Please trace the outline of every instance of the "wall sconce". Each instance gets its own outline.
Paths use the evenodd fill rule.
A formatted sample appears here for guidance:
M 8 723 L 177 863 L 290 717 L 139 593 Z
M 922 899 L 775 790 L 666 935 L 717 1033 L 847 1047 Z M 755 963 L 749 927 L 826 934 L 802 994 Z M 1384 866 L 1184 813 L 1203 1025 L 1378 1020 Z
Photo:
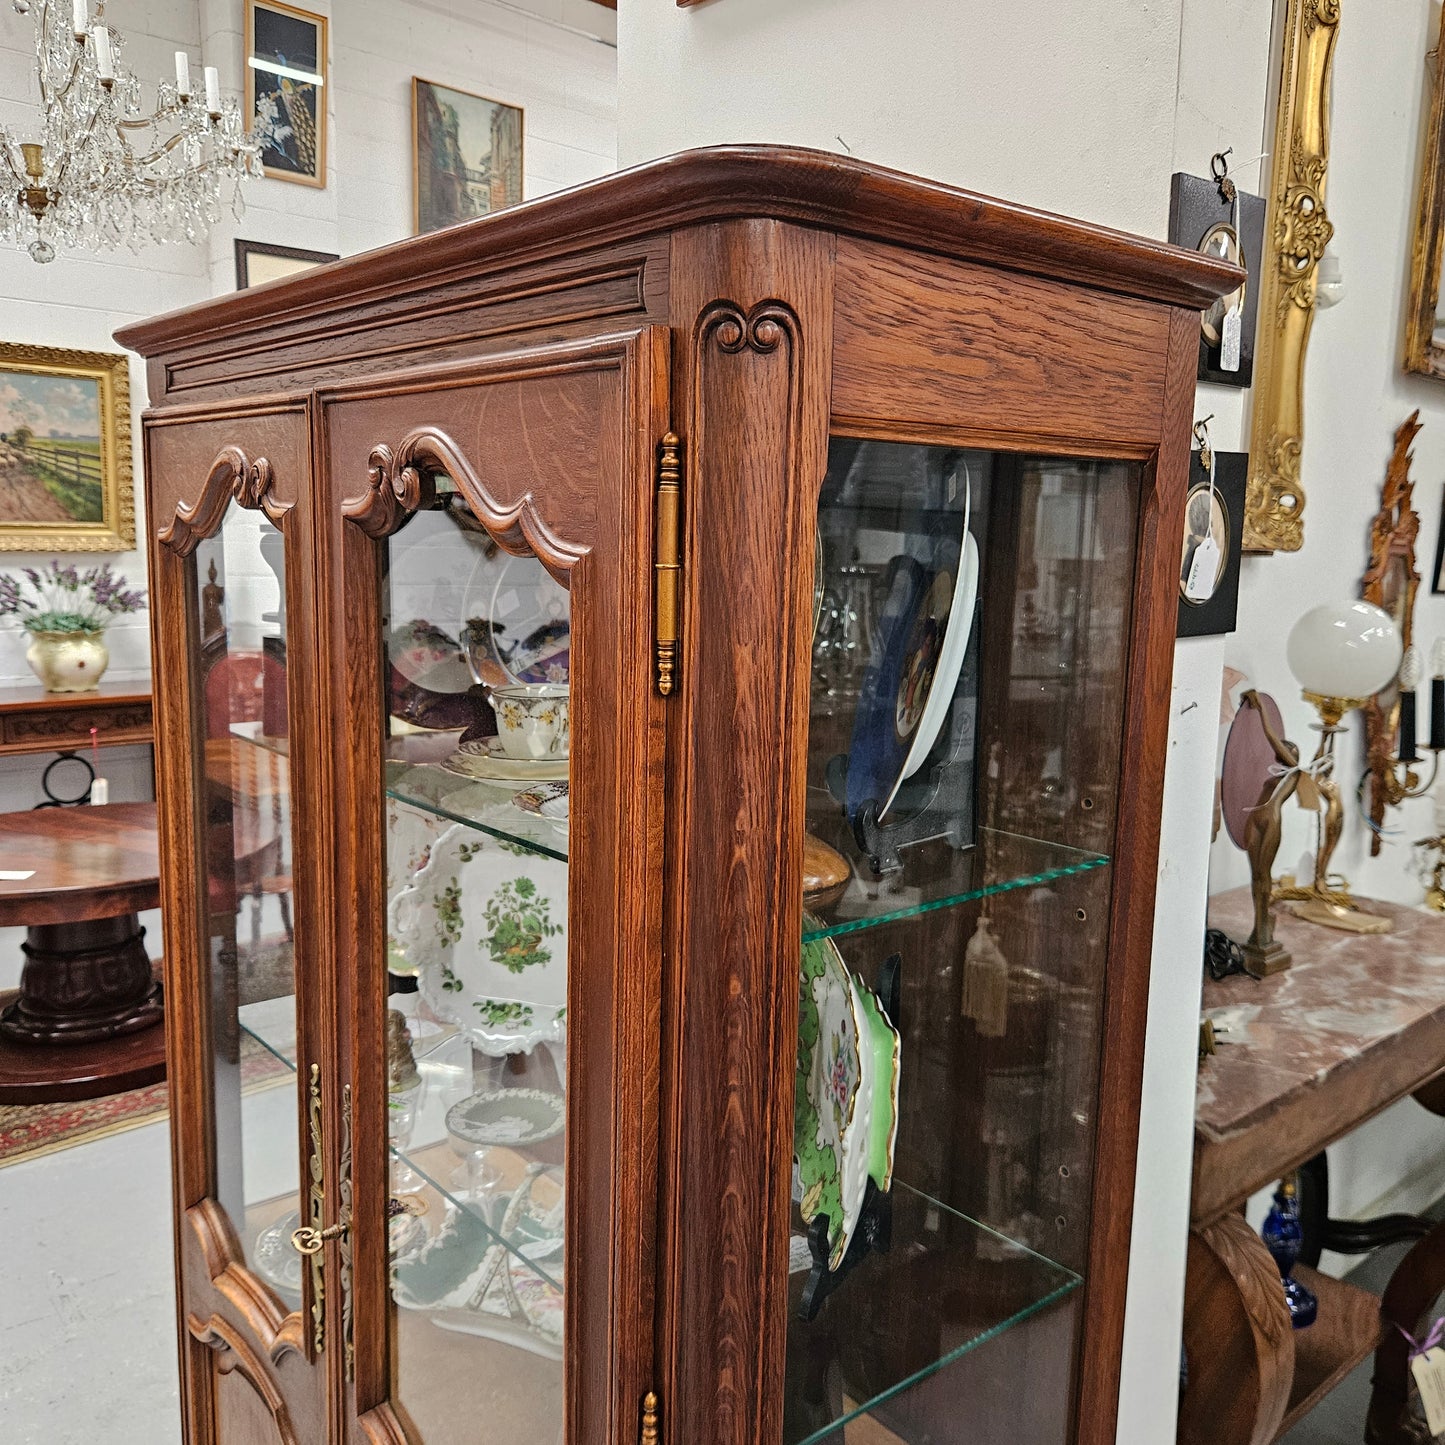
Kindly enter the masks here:
M 1329 872 L 1329 864 L 1342 832 L 1344 812 L 1333 770 L 1336 740 L 1344 713 L 1358 708 L 1393 679 L 1401 669 L 1402 647 L 1399 630 L 1387 613 L 1369 602 L 1357 601 L 1341 604 L 1323 604 L 1302 616 L 1292 630 L 1287 643 L 1287 659 L 1307 701 L 1319 710 L 1321 739 L 1313 761 L 1301 770 L 1298 792 L 1303 805 L 1317 813 L 1314 878 L 1304 886 L 1291 877 L 1282 878 L 1273 891 L 1274 900 L 1293 902 L 1297 916 L 1328 926 L 1361 933 L 1389 932 L 1390 920 L 1361 910 L 1351 897 L 1346 880 Z M 1445 684 L 1442 680 L 1442 705 L 1445 709 Z

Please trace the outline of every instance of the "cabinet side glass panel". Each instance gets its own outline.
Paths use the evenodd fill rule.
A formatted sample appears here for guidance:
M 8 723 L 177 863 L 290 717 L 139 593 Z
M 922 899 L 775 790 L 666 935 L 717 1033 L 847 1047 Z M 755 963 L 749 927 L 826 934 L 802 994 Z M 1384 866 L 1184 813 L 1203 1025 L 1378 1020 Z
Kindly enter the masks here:
M 231 505 L 216 536 L 202 541 L 192 559 L 197 575 L 199 671 L 204 743 L 204 880 L 208 946 L 206 964 L 211 1026 L 217 1196 L 229 1215 L 250 1266 L 288 1309 L 301 1307 L 303 1262 L 290 1243 L 291 1232 L 304 1222 L 298 1132 L 301 1110 L 296 1081 L 296 995 L 292 901 L 292 819 L 288 739 L 285 550 L 282 535 L 262 514 Z
M 479 1437 L 555 1442 L 562 1439 L 564 1291 L 570 597 L 535 559 L 501 552 L 443 477 L 434 506 L 417 514 L 385 545 L 383 637 L 389 735 L 385 739 L 389 1005 L 387 1047 L 391 1166 L 394 1396 L 425 1445 L 468 1445 Z
M 1028 1393 L 1042 1439 L 1066 1439 L 1079 1332 L 1078 1301 L 1087 1254 L 1099 1044 L 1140 472 L 1134 463 L 1045 458 L 834 436 L 818 512 L 795 1146 L 784 1445 L 840 1441 L 855 1418 L 901 1442 L 936 1440 L 940 1420 L 966 1431 L 989 1424 L 993 1407 Z

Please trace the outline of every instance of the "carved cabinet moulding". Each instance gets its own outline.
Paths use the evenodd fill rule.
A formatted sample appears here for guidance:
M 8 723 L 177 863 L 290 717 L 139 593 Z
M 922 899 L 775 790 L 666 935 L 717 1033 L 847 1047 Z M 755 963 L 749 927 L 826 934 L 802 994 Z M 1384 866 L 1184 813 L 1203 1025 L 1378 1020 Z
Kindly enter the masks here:
M 1252 552 L 1295 551 L 1302 547 L 1305 494 L 1301 476 L 1305 358 L 1315 309 L 1318 264 L 1333 234 L 1324 199 L 1328 162 L 1329 94 L 1334 47 L 1340 18 L 1340 0 L 1288 0 L 1283 26 L 1264 263 L 1261 278 L 1249 474 L 1247 486 L 1243 547 Z
M 244 450 L 234 445 L 222 448 L 211 466 L 196 502 L 178 504 L 173 520 L 157 534 L 159 542 L 181 557 L 190 556 L 202 540 L 215 534 L 221 524 L 226 508 L 233 499 L 245 509 L 261 509 L 273 524 L 279 525 L 292 504 L 278 502 L 272 494 L 274 474 L 270 461 L 263 456 L 252 461 Z
M 367 489 L 343 502 L 342 514 L 370 537 L 381 539 L 398 531 L 416 512 L 430 506 L 435 498 L 435 479 L 439 472 L 450 477 L 474 514 L 501 547 L 516 554 L 534 554 L 554 577 L 566 587 L 569 573 L 586 549 L 562 540 L 549 527 L 539 512 L 529 491 L 512 504 L 499 503 L 456 441 L 439 428 L 423 427 L 408 433 L 396 447 L 381 442 L 370 451 Z

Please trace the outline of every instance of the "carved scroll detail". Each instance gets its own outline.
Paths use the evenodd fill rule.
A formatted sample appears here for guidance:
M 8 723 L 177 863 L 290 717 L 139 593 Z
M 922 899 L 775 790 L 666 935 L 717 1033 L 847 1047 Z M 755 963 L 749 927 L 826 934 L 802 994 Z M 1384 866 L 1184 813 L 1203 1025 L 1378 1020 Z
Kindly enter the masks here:
M 716 301 L 704 311 L 698 323 L 698 338 L 700 345 L 714 339 L 719 349 L 728 354 L 737 354 L 747 349 L 764 355 L 773 353 L 786 339 L 796 345 L 798 333 L 797 318 L 789 307 L 779 301 L 761 301 L 745 314 L 735 302 Z
M 516 554 L 534 554 L 550 573 L 566 586 L 570 570 L 588 549 L 560 539 L 544 521 L 529 490 L 510 506 L 497 500 L 457 442 L 439 428 L 421 427 L 407 434 L 396 448 L 380 443 L 371 452 L 367 490 L 343 502 L 342 514 L 374 539 L 392 535 L 417 511 L 429 506 L 436 496 L 432 473 L 440 470 L 451 477 L 479 520 L 503 549 Z
M 194 1314 L 188 1314 L 186 1322 L 188 1332 L 198 1342 L 213 1349 L 218 1355 L 217 1368 L 222 1373 L 238 1372 L 257 1393 L 271 1416 L 282 1445 L 302 1445 L 294 1429 L 286 1401 L 260 1359 L 235 1326 L 217 1314 L 204 1321 Z
M 202 540 L 215 534 L 232 499 L 245 509 L 261 509 L 272 523 L 279 525 L 292 504 L 277 502 L 272 493 L 274 471 L 268 459 L 260 457 L 253 462 L 239 446 L 226 446 L 215 458 L 196 502 L 178 504 L 174 518 L 158 535 L 159 542 L 180 556 L 190 556 Z

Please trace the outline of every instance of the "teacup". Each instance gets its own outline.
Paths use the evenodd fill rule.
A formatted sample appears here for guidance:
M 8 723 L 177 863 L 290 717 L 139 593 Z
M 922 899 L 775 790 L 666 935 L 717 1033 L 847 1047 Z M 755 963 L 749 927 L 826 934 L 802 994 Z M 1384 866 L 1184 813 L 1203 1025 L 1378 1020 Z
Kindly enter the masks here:
M 493 689 L 490 696 L 497 719 L 499 740 L 502 751 L 512 758 L 537 760 L 567 757 L 570 744 L 569 708 L 569 687 L 564 684 L 516 684 Z

